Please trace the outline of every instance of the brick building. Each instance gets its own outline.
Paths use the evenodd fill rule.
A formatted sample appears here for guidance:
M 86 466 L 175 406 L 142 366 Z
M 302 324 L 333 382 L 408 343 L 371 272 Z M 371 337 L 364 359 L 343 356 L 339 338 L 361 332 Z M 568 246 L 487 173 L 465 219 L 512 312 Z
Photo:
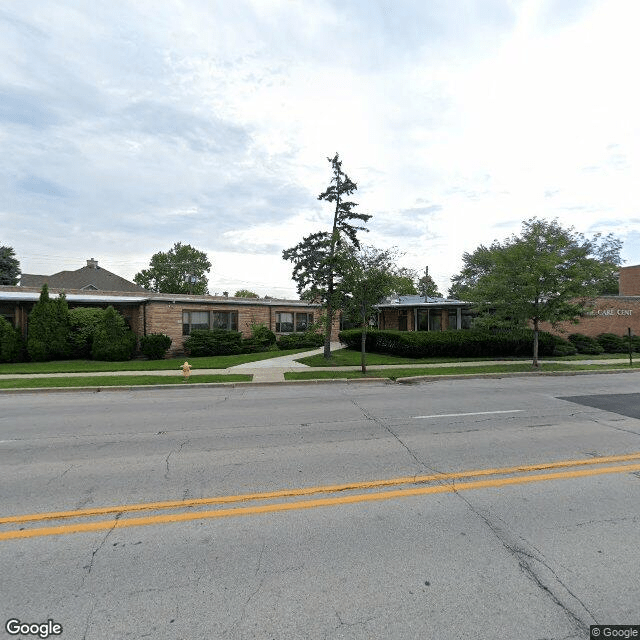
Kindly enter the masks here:
M 619 295 L 600 296 L 594 301 L 593 308 L 582 317 L 577 325 L 569 322 L 559 323 L 554 329 L 547 323 L 541 323 L 541 329 L 554 332 L 565 336 L 572 333 L 581 333 L 588 336 L 594 337 L 602 333 L 612 333 L 619 336 L 627 334 L 629 327 L 634 335 L 640 335 L 640 264 L 635 266 L 621 267 L 619 273 Z
M 381 329 L 408 331 L 437 331 L 467 329 L 471 326 L 472 313 L 470 304 L 459 300 L 427 297 L 416 295 L 407 295 L 405 296 L 394 296 L 376 305 L 378 311 L 377 326 Z

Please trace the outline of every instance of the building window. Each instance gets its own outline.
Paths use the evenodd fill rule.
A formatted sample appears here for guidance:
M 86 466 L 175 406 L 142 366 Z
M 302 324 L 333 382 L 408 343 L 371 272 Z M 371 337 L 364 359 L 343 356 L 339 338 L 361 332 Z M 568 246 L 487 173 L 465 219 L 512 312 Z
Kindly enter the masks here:
M 276 333 L 290 333 L 294 331 L 294 314 L 287 312 L 276 312 Z
M 407 331 L 407 326 L 408 314 L 407 310 L 401 310 L 400 312 L 399 310 L 398 321 L 398 327 L 400 331 Z
M 183 311 L 183 335 L 189 335 L 194 329 L 220 329 L 236 331 L 238 322 L 238 311 L 215 312 L 205 311 Z
M 456 330 L 457 328 L 457 315 L 458 317 L 457 309 L 449 309 L 448 314 L 448 329 L 451 330 Z
M 461 313 L 461 329 L 471 329 L 472 327 L 473 314 L 471 310 L 463 309 Z
M 276 312 L 276 333 L 282 333 L 305 332 L 313 325 L 313 313 L 301 312 L 303 313 L 281 312 Z
M 418 331 L 429 331 L 429 310 L 418 310 Z
M 429 331 L 442 331 L 442 309 L 429 309 Z
M 211 328 L 216 329 L 232 330 L 237 331 L 237 311 L 223 312 L 215 312 L 211 312 L 212 321 Z
M 313 323 L 313 313 L 295 313 L 296 321 L 296 332 L 305 332 L 310 328 Z

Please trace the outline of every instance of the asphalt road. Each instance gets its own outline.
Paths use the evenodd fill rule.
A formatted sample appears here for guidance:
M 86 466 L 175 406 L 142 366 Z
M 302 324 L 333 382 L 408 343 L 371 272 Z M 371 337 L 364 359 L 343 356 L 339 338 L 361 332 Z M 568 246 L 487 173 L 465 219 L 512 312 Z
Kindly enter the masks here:
M 639 374 L 439 381 L 423 384 L 353 384 L 194 389 L 184 387 L 130 392 L 0 395 L 0 637 L 13 637 L 4 628 L 5 620 L 63 625 L 61 638 L 92 640 L 104 638 L 265 638 L 587 639 L 592 624 L 640 624 L 640 465 Z

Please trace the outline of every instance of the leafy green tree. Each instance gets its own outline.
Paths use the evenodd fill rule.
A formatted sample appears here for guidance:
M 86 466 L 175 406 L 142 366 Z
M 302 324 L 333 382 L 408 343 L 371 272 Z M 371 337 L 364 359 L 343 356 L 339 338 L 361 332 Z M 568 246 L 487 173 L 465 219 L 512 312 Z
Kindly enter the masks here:
M 340 277 L 340 259 L 337 251 L 350 244 L 358 250 L 359 244 L 357 232 L 366 228 L 353 224 L 357 220 L 367 222 L 372 216 L 355 212 L 356 203 L 346 199 L 357 190 L 357 185 L 342 170 L 342 164 L 337 153 L 333 158 L 326 158 L 332 165 L 333 176 L 327 189 L 317 197 L 335 205 L 331 231 L 316 232 L 307 236 L 296 246 L 283 251 L 283 259 L 291 261 L 294 265 L 292 279 L 296 282 L 298 294 L 304 299 L 321 302 L 324 306 L 326 316 L 324 350 L 324 358 L 330 358 L 330 342 L 332 325 L 336 307 L 339 302 L 339 292 L 336 288 L 336 284 Z
M 93 359 L 107 361 L 123 361 L 131 359 L 135 350 L 137 340 L 134 332 L 129 329 L 123 316 L 115 310 L 112 306 L 108 306 L 104 312 L 94 332 L 91 354 Z
M 254 292 L 251 291 L 246 289 L 242 289 L 235 292 L 234 297 L 249 298 L 259 298 L 259 295 Z
M 417 276 L 415 271 L 407 268 L 395 268 L 393 275 L 393 284 L 392 291 L 398 295 L 416 295 L 418 291 L 415 283 Z
M 621 242 L 610 234 L 604 238 L 597 234 L 591 240 L 571 228 L 562 228 L 557 220 L 549 221 L 533 218 L 524 222 L 520 236 L 514 235 L 502 242 L 494 242 L 489 249 L 482 246 L 477 249 L 479 260 L 465 254 L 465 263 L 468 269 L 457 281 L 464 289 L 464 297 L 475 304 L 477 309 L 489 323 L 504 322 L 517 325 L 532 324 L 534 329 L 533 366 L 538 367 L 538 335 L 540 322 L 546 321 L 554 325 L 560 321 L 576 322 L 602 290 L 603 283 L 610 281 L 613 272 L 617 271 L 620 261 Z
M 19 262 L 15 257 L 15 253 L 12 247 L 5 246 L 0 246 L 0 285 L 7 285 L 12 286 L 17 284 L 21 273 Z
M 386 296 L 396 289 L 399 270 L 395 267 L 396 253 L 392 250 L 380 250 L 370 246 L 365 246 L 358 250 L 352 249 L 342 253 L 342 273 L 341 290 L 345 298 L 344 305 L 344 312 L 351 318 L 358 318 L 361 329 L 361 371 L 366 374 L 366 333 L 370 322 L 377 313 L 376 305 Z
M 425 271 L 425 275 L 421 277 L 418 281 L 417 286 L 418 292 L 421 296 L 426 297 L 438 298 L 442 297 L 437 285 L 431 276 Z
M 28 333 L 27 350 L 31 359 L 35 361 L 43 361 L 67 358 L 70 352 L 69 337 L 69 311 L 65 295 L 61 293 L 57 299 L 51 299 L 48 290 L 48 286 L 45 282 L 42 288 L 39 301 L 35 304 L 29 316 L 28 325 L 29 329 Z
M 185 294 L 208 294 L 207 280 L 205 274 L 209 272 L 212 266 L 205 253 L 187 244 L 177 242 L 169 251 L 156 253 L 151 257 L 149 269 L 143 270 L 135 275 L 133 279 L 137 284 L 149 290 L 162 293 Z

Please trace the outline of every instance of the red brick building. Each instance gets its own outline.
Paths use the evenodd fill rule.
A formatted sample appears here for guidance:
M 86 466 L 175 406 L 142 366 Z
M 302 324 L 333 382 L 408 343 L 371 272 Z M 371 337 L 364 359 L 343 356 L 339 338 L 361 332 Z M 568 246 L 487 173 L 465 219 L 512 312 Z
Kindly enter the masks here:
M 582 317 L 577 325 L 569 322 L 559 323 L 555 329 L 546 323 L 540 325 L 542 329 L 565 335 L 573 333 L 581 333 L 588 336 L 594 337 L 602 333 L 611 333 L 621 336 L 627 334 L 629 327 L 634 335 L 640 335 L 640 264 L 635 266 L 621 267 L 619 273 L 619 295 L 610 295 L 598 297 L 594 302 L 593 308 Z

